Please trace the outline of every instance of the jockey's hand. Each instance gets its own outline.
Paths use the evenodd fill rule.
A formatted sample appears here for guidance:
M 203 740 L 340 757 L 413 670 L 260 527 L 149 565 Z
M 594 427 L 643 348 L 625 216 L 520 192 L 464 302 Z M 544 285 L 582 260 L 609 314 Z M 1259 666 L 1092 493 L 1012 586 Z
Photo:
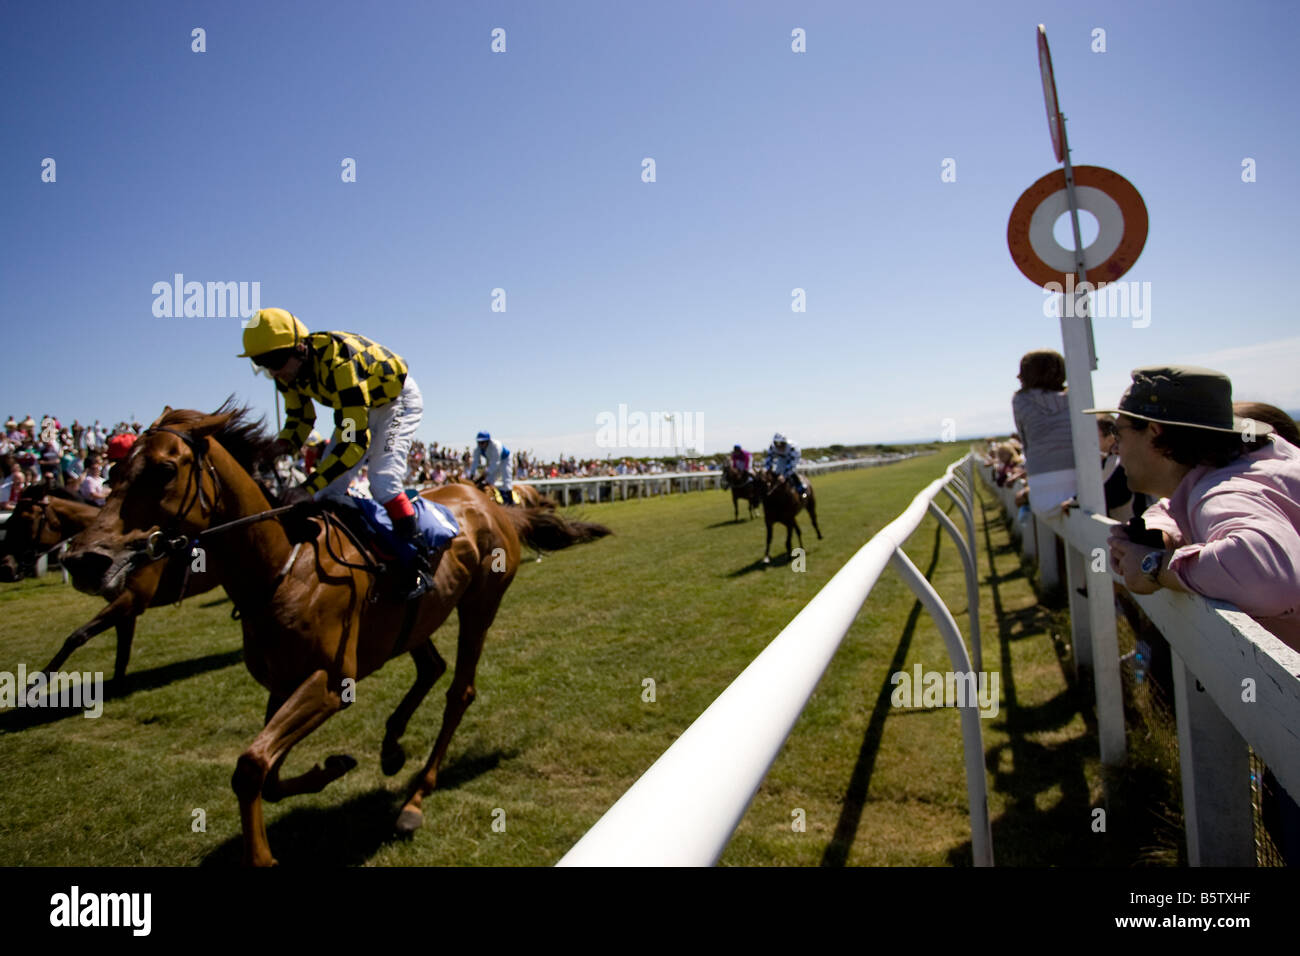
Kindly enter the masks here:
M 281 514 L 280 519 L 286 533 L 292 543 L 308 542 L 314 540 L 319 532 L 319 527 L 312 519 L 324 511 L 322 503 L 310 496 L 294 503 L 288 511 Z

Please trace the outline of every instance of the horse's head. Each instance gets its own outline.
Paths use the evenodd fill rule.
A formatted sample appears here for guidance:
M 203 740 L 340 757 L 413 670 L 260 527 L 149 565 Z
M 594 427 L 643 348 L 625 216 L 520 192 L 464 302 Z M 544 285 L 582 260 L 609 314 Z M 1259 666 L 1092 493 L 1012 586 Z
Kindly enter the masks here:
M 63 562 L 78 590 L 112 599 L 122 592 L 127 576 L 136 569 L 179 549 L 190 539 L 209 526 L 221 489 L 216 471 L 208 457 L 210 435 L 223 427 L 231 417 L 231 412 L 211 414 L 167 410 L 135 443 L 128 458 L 114 466 L 113 490 L 97 516 L 77 538 Z
M 0 581 L 12 582 L 34 574 L 39 554 L 53 548 L 66 536 L 58 518 L 47 497 L 42 494 L 25 496 L 19 500 L 4 527 L 3 555 L 0 559 Z

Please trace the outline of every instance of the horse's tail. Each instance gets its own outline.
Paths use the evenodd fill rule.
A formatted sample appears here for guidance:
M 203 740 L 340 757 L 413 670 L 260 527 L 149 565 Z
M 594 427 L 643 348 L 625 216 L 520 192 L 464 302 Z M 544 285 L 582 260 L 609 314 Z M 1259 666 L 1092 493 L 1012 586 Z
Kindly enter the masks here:
M 611 534 L 612 530 L 600 524 L 567 519 L 554 511 L 541 507 L 499 507 L 505 514 L 520 537 L 531 546 L 540 550 L 558 550 L 575 544 L 594 540 Z

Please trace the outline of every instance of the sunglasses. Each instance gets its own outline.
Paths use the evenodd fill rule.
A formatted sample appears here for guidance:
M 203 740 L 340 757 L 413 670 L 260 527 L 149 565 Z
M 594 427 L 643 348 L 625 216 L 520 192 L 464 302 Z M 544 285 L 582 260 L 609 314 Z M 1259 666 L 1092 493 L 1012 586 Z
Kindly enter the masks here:
M 252 362 L 257 366 L 271 371 L 275 371 L 283 367 L 294 354 L 294 349 L 291 347 L 274 350 L 251 358 Z

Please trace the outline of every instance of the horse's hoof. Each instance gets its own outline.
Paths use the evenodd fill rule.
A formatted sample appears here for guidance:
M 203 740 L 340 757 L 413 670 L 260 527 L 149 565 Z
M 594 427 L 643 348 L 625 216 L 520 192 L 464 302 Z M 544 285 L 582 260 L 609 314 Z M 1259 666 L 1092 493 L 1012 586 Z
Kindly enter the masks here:
M 357 760 L 349 755 L 331 755 L 325 759 L 324 769 L 333 776 L 340 776 L 354 769 L 358 764 Z
M 391 776 L 399 772 L 406 762 L 406 754 L 399 742 L 391 749 L 384 749 L 381 754 L 381 768 L 384 775 Z
M 762 562 L 765 565 L 771 565 L 771 558 L 765 555 Z
M 421 811 L 407 808 L 402 810 L 395 824 L 395 831 L 399 836 L 408 837 L 423 825 L 423 815 Z

